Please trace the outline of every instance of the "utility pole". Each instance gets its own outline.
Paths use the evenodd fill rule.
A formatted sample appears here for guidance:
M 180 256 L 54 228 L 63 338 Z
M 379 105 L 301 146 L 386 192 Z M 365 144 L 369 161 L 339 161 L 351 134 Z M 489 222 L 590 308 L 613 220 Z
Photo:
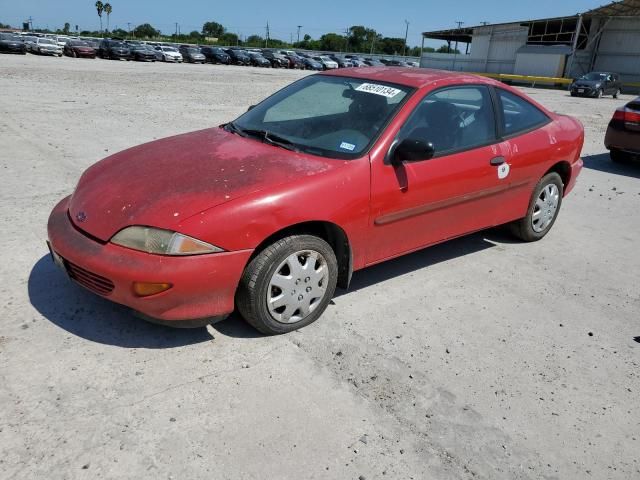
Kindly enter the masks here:
M 270 34 L 269 29 L 269 23 L 267 20 L 266 29 L 265 44 L 265 48 L 268 48 L 269 34 Z
M 129 39 L 131 39 L 131 23 L 129 22 L 127 22 L 128 29 L 129 35 Z
M 298 25 L 297 28 L 297 41 L 299 44 L 300 40 L 300 32 L 302 25 Z
M 464 23 L 463 21 L 456 21 L 457 27 L 458 29 L 462 29 L 461 28 Z M 454 54 L 457 54 L 458 40 L 456 40 L 455 43 L 454 50 Z M 455 58 L 454 60 L 454 66 L 455 64 Z
M 350 32 L 349 28 L 345 28 L 345 32 L 344 30 L 345 36 L 345 53 L 348 52 L 348 45 Z
M 175 35 L 177 39 L 178 31 L 178 22 L 175 22 Z
M 406 24 L 405 35 L 404 43 L 403 48 L 403 52 L 402 56 L 405 57 L 406 47 L 408 35 L 409 22 L 406 20 L 404 20 L 405 24 Z

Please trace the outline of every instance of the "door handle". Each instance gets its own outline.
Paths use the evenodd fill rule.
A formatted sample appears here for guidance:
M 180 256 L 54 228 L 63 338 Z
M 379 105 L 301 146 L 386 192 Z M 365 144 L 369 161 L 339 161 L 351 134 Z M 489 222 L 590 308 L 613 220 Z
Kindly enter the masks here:
M 496 157 L 495 157 L 490 160 L 490 165 L 494 166 L 498 166 L 503 164 L 506 161 L 504 157 L 500 156 Z

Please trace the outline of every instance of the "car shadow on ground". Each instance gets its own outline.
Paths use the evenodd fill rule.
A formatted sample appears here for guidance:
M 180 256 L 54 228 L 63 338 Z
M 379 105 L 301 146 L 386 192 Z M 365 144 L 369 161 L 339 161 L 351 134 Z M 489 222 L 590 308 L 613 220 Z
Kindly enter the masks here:
M 506 243 L 521 243 L 510 235 L 505 227 L 498 227 L 492 229 L 456 239 L 428 248 L 355 272 L 348 290 L 337 289 L 333 298 L 338 298 L 344 295 L 361 290 L 378 283 L 449 260 L 471 254 Z M 219 323 L 212 325 L 214 329 L 223 335 L 236 338 L 251 338 L 262 337 L 262 335 L 245 322 L 235 311 L 230 317 Z
M 609 152 L 593 155 L 588 155 L 583 157 L 584 167 L 587 168 L 609 173 L 635 178 L 640 178 L 640 162 L 629 161 L 624 163 L 613 162 L 610 158 Z
M 190 345 L 212 340 L 213 336 L 205 327 L 193 329 L 178 329 L 149 323 L 135 316 L 131 310 L 108 301 L 87 291 L 70 280 L 55 266 L 47 254 L 39 259 L 31 271 L 28 281 L 28 293 L 31 304 L 48 320 L 70 333 L 94 342 L 128 348 L 166 349 Z

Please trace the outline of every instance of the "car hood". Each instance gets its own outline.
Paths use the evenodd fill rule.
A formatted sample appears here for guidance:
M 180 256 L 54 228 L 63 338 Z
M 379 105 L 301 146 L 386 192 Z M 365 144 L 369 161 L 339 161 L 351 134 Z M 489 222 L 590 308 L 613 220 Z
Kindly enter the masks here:
M 70 218 L 78 228 L 103 241 L 107 241 L 120 230 L 131 225 L 142 225 L 173 229 L 188 217 L 251 193 L 291 181 L 299 181 L 345 165 L 344 161 L 323 158 L 289 151 L 230 133 L 218 128 L 212 128 L 146 143 L 118 153 L 100 161 L 84 172 L 69 203 Z

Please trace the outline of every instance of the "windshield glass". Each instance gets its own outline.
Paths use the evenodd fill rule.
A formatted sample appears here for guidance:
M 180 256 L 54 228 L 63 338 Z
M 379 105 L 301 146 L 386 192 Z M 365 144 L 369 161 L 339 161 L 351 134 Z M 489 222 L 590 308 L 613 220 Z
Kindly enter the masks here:
M 110 45 L 110 47 L 115 48 L 127 48 L 129 47 L 125 44 L 121 42 L 111 42 Z
M 235 127 L 238 133 L 253 136 L 250 131 L 267 132 L 295 149 L 312 154 L 345 159 L 358 157 L 370 146 L 412 90 L 408 87 L 361 79 L 315 75 L 303 79 L 281 90 L 238 118 L 228 129 Z
M 585 75 L 579 78 L 582 80 L 597 81 L 605 80 L 608 75 L 605 73 L 592 72 L 590 73 Z
M 196 54 L 201 53 L 200 50 L 194 47 L 188 47 L 190 48 L 185 48 L 186 51 L 191 54 Z
M 83 41 L 72 40 L 67 43 L 71 46 L 89 46 L 87 42 Z
M 179 51 L 173 47 L 162 47 L 164 52 L 173 52 L 177 53 Z
M 43 38 L 39 39 L 38 43 L 43 44 L 49 44 L 53 45 L 55 43 L 51 40 L 47 39 L 41 39 Z

